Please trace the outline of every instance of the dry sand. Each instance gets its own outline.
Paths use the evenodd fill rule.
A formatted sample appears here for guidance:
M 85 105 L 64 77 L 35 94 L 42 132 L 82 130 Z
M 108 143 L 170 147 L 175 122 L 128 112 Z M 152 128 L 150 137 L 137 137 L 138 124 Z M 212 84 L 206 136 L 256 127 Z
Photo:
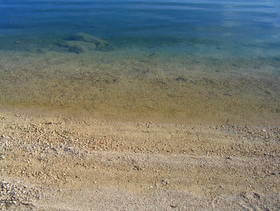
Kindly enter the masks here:
M 58 112 L 54 112 L 7 109 L 2 108 L 0 114 L 0 204 L 2 209 L 19 210 L 280 210 L 280 127 L 258 127 L 254 125 L 214 124 L 181 123 L 179 124 L 154 121 L 135 121 L 107 120 L 81 116 L 72 116 Z

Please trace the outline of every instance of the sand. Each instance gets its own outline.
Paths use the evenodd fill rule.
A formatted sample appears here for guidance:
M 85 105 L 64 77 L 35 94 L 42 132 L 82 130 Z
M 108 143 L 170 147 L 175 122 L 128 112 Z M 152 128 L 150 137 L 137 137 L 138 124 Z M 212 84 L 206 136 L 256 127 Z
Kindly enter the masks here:
M 53 110 L 62 110 L 71 113 L 78 113 L 85 111 L 95 117 L 114 119 L 120 118 L 129 120 L 140 119 L 159 119 L 170 122 L 202 121 L 213 122 L 242 122 L 277 125 L 279 121 L 280 109 L 280 77 L 278 68 L 280 64 L 279 60 L 260 58 L 251 59 L 235 58 L 229 59 L 201 58 L 184 54 L 168 54 L 163 49 L 159 49 L 153 54 L 147 50 L 135 49 L 117 49 L 110 51 L 94 51 L 87 53 L 79 54 L 51 51 L 41 53 L 14 51 L 0 51 L 0 105 L 8 107 L 43 107 Z
M 2 209 L 19 210 L 242 210 L 280 210 L 280 127 L 258 127 L 253 125 L 215 124 L 178 124 L 155 121 L 121 121 L 100 119 L 82 116 L 78 117 L 60 112 L 47 112 L 43 110 L 6 109 L 2 108 L 0 115 L 0 150 L 1 154 L 0 167 L 1 190 L 0 203 Z
M 40 49 L 34 52 L 16 51 L 0 51 L 0 209 L 21 210 L 280 210 L 280 89 L 279 60 L 271 58 L 260 58 L 251 60 L 247 58 L 202 58 L 182 54 L 178 55 L 166 54 L 164 49 L 153 52 L 139 49 L 115 49 L 111 51 L 96 51 L 79 54 Z

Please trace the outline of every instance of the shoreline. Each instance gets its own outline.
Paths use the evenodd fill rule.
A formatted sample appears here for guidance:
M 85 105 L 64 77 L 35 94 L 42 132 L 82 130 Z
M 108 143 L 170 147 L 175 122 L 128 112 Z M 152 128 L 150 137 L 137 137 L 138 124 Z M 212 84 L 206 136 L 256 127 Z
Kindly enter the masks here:
M 44 113 L 53 113 L 60 112 L 75 116 L 91 116 L 98 119 L 111 119 L 129 121 L 139 120 L 148 121 L 189 123 L 224 124 L 228 122 L 235 124 L 279 125 L 280 87 L 278 69 L 278 60 L 268 61 L 237 61 L 210 58 L 205 60 L 200 58 L 194 58 L 185 54 L 173 59 L 160 52 L 151 57 L 148 52 L 140 50 L 130 54 L 124 50 L 117 50 L 106 52 L 95 51 L 78 55 L 51 51 L 42 54 L 18 52 L 0 52 L 0 103 L 1 107 L 8 109 L 33 110 Z
M 0 210 L 72 211 L 77 210 L 137 210 L 166 211 L 221 210 L 280 211 L 280 4 L 276 1 L 236 1 L 232 0 L 148 1 L 56 1 L 52 0 L 26 1 L 15 0 L 11 1 L 0 1 Z
M 249 208 L 279 210 L 280 193 L 280 155 L 279 76 L 277 68 L 278 60 L 244 62 L 219 60 L 213 58 L 206 61 L 184 55 L 174 60 L 167 55 L 135 50 L 135 55 L 122 50 L 105 52 L 95 51 L 78 55 L 54 52 L 30 53 L 9 53 L 1 52 L 0 63 L 0 106 L 0 209 L 33 210 L 104 210 L 112 209 L 131 210 L 182 210 L 213 209 L 218 210 L 231 209 L 236 210 Z
M 248 206 L 254 209 L 267 209 L 275 210 L 279 209 L 280 189 L 280 127 L 259 127 L 252 125 L 230 124 L 164 123 L 156 121 L 132 121 L 104 120 L 88 117 L 70 117 L 59 112 L 55 113 L 45 113 L 17 110 L 1 109 L 0 124 L 1 174 L 1 206 L 11 209 L 60 210 L 122 209 L 126 210 L 147 208 L 152 210 L 213 209 L 222 210 L 226 208 L 235 209 L 243 209 Z

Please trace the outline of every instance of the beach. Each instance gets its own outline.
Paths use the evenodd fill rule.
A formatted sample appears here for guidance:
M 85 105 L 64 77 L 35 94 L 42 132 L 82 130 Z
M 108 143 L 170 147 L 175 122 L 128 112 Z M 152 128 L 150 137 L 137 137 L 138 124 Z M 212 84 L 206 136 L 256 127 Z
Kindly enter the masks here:
M 277 58 L 207 58 L 178 53 L 173 56 L 160 49 L 151 55 L 151 51 L 135 49 L 124 49 L 108 51 L 91 51 L 79 54 L 46 50 L 42 48 L 43 53 L 20 51 L 2 51 L 0 58 L 1 69 L 0 74 L 0 104 L 9 107 L 41 107 L 53 111 L 58 110 L 67 111 L 71 114 L 87 113 L 94 117 L 129 120 L 138 119 L 156 119 L 169 122 L 184 122 L 188 121 L 207 122 L 220 122 L 251 123 L 275 125 L 279 124 L 280 86 L 279 82 L 280 78 L 278 69 L 280 62 Z
M 41 110 L 9 110 L 1 108 L 1 165 L 1 208 L 15 210 L 99 210 L 103 209 L 118 210 L 201 210 L 205 209 L 210 210 L 238 210 L 242 209 L 279 210 L 280 175 L 279 166 L 279 127 L 258 127 L 253 125 L 219 124 L 185 124 L 164 123 L 157 121 L 113 121 L 88 117 L 72 117 L 61 112 L 52 113 Z
M 279 76 L 275 70 L 278 61 L 272 60 L 255 64 L 241 60 L 224 63 L 224 60 L 202 60 L 197 63 L 190 59 L 168 58 L 163 55 L 151 55 L 138 50 L 133 54 L 94 51 L 89 53 L 76 54 L 50 51 L 40 53 L 26 52 L 3 52 L 0 58 L 1 68 L 0 150 L 1 154 L 1 192 L 0 205 L 3 210 L 189 210 L 237 210 L 244 209 L 279 210 L 280 177 L 279 146 L 280 142 L 279 113 Z
M 280 210 L 280 46 L 279 3 L 273 0 L 261 1 L 211 1 L 207 0 L 169 1 L 128 0 L 88 1 L 45 0 L 26 1 L 14 0 L 0 2 L 0 210 L 212 210 Z

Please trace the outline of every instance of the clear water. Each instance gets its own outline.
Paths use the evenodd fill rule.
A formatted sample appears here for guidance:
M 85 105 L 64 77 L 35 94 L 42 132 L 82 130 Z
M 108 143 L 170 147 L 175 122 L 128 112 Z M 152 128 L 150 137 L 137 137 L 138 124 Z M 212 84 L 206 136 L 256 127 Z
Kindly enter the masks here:
M 189 118 L 209 116 L 209 119 L 225 119 L 237 116 L 248 119 L 261 115 L 265 120 L 269 117 L 279 119 L 279 100 L 280 35 L 280 1 L 274 0 L 105 0 L 0 0 L 0 43 L 1 103 L 10 105 L 41 106 L 78 109 L 111 116 L 129 114 L 133 116 L 163 116 L 169 118 Z M 70 38 L 81 32 L 95 36 L 109 43 L 108 47 L 92 49 L 90 43 L 82 41 L 82 48 L 75 49 L 65 46 L 65 42 L 77 41 Z
M 12 39 L 23 39 L 42 40 L 60 37 L 77 32 L 88 32 L 111 41 L 115 45 L 119 47 L 129 46 L 152 47 L 160 47 L 164 46 L 180 48 L 184 51 L 188 50 L 192 53 L 201 53 L 195 45 L 206 49 L 203 53 L 210 57 L 212 53 L 231 55 L 235 56 L 239 53 L 253 56 L 268 56 L 272 55 L 279 56 L 280 40 L 280 2 L 276 0 L 245 0 L 239 1 L 233 0 L 166 0 L 156 1 L 138 0 L 108 0 L 104 1 L 98 0 L 66 0 L 31 0 L 8 0 L 1 0 L 0 7 L 0 32 L 3 42 L 7 36 Z M 10 48 L 2 43 L 3 47 Z

